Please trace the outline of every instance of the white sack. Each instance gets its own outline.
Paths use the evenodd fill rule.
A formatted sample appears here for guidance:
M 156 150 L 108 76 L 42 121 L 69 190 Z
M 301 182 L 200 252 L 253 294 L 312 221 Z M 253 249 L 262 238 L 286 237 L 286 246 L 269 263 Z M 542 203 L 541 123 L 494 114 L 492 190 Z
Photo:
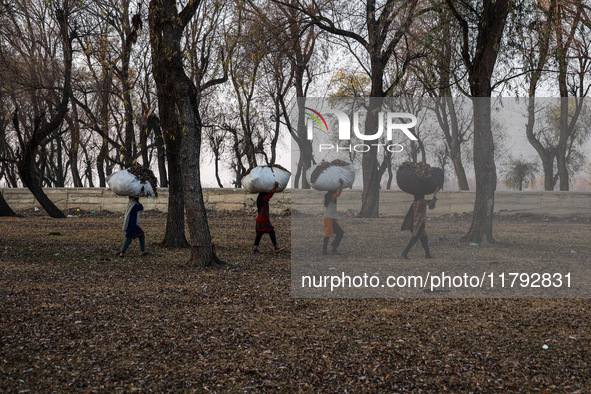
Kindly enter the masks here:
M 281 192 L 287 187 L 291 174 L 291 173 L 276 167 L 261 166 L 257 166 L 250 171 L 242 180 L 242 187 L 246 190 L 251 193 L 270 192 L 273 188 L 276 181 L 279 184 L 276 192 Z
M 126 170 L 121 170 L 109 176 L 106 180 L 109 187 L 116 194 L 120 196 L 145 197 L 155 197 L 154 190 L 149 182 L 142 183 L 137 177 Z
M 321 191 L 337 190 L 340 184 L 339 179 L 343 179 L 343 188 L 347 188 L 351 187 L 355 179 L 355 169 L 352 163 L 346 166 L 331 166 L 325 169 L 316 180 L 316 182 L 311 182 L 311 177 L 313 172 L 320 163 L 319 163 L 309 168 L 306 172 L 306 178 L 309 184 L 313 189 Z

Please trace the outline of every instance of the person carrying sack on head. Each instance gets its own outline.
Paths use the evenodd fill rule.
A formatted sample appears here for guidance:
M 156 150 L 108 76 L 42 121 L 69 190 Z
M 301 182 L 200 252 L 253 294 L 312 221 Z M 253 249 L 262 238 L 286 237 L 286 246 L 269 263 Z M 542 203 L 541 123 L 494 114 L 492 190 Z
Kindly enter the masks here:
M 401 231 L 409 230 L 413 233 L 410 240 L 401 256 L 408 260 L 408 253 L 417 241 L 420 240 L 421 244 L 425 251 L 425 258 L 432 258 L 429 248 L 428 241 L 428 237 L 426 231 L 426 217 L 427 207 L 434 210 L 437 199 L 439 188 L 436 188 L 432 200 L 425 200 L 423 195 L 414 195 L 414 200 L 402 224 Z
M 270 221 L 269 212 L 269 201 L 274 194 L 279 185 L 276 181 L 273 188 L 269 193 L 261 192 L 257 198 L 257 203 L 258 215 L 257 215 L 255 228 L 256 232 L 256 236 L 254 244 L 254 253 L 260 253 L 258 246 L 264 234 L 269 234 L 274 248 L 274 252 L 279 252 L 285 249 L 278 247 L 274 228 Z
M 324 204 L 325 208 L 324 225 L 323 254 L 328 254 L 328 243 L 331 236 L 335 235 L 334 241 L 331 244 L 332 254 L 340 254 L 337 249 L 343 237 L 344 232 L 338 220 L 337 201 L 338 197 L 341 195 L 343 187 L 343 179 L 339 179 L 340 187 L 336 190 L 328 191 L 325 195 Z
M 123 226 L 123 230 L 126 234 L 126 239 L 120 252 L 119 257 L 126 257 L 126 251 L 135 238 L 139 238 L 142 257 L 151 253 L 145 249 L 145 234 L 138 224 L 140 215 L 140 211 L 143 211 L 143 205 L 139 201 L 139 197 L 131 197 L 130 195 L 128 205 L 126 209 Z

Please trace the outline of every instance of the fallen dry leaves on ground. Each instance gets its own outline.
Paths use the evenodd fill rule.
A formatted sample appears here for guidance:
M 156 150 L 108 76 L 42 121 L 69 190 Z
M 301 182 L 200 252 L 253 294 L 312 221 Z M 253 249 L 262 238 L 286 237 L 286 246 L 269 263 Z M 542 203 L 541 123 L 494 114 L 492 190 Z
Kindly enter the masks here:
M 260 248 L 267 253 L 255 255 L 250 251 L 254 233 L 254 215 L 222 214 L 209 218 L 219 256 L 229 264 L 224 268 L 198 269 L 187 265 L 188 250 L 162 250 L 156 245 L 164 233 L 165 215 L 146 211 L 141 220 L 152 256 L 139 257 L 137 240 L 131 247 L 132 257 L 121 259 L 116 256 L 123 240 L 120 214 L 72 212 L 76 217 L 58 220 L 32 215 L 20 218 L 0 218 L 0 391 L 22 392 L 77 391 L 250 391 L 385 392 L 414 390 L 437 391 L 549 391 L 572 392 L 591 388 L 589 300 L 393 299 L 296 299 L 290 297 L 290 252 L 272 254 L 269 239 L 264 237 Z M 547 218 L 525 217 L 498 220 L 497 227 L 539 226 L 541 237 L 557 237 Z M 434 218 L 429 224 L 431 233 L 456 238 L 455 228 L 467 229 L 469 217 Z M 289 246 L 289 216 L 272 217 L 280 244 Z M 591 238 L 589 220 L 561 222 L 581 239 Z M 434 250 L 446 253 L 443 240 L 434 237 Z M 396 232 L 397 242 L 403 245 L 408 235 Z

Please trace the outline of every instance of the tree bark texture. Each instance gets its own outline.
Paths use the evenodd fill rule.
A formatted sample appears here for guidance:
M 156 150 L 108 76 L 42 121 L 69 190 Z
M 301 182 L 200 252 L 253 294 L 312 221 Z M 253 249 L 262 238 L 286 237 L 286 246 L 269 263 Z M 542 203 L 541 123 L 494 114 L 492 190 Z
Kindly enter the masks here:
M 199 1 L 189 2 L 179 14 L 175 0 L 152 0 L 150 4 L 150 28 L 153 62 L 154 66 L 158 65 L 158 70 L 168 74 L 170 78 L 165 85 L 159 87 L 173 97 L 179 117 L 180 133 L 182 137 L 182 143 L 180 147 L 180 164 L 182 180 L 182 187 L 190 237 L 191 255 L 191 263 L 197 266 L 205 267 L 219 262 L 213 246 L 207 218 L 200 179 L 200 155 L 202 126 L 198 108 L 198 91 L 194 84 L 186 74 L 183 66 L 182 51 L 180 45 L 183 30 L 194 14 L 199 5 Z
M 453 0 L 446 0 L 450 10 L 461 26 L 463 34 L 462 58 L 468 71 L 471 96 L 473 97 L 474 133 L 474 145 L 473 150 L 476 184 L 476 194 L 471 228 L 464 238 L 468 241 L 494 243 L 493 230 L 493 223 L 494 201 L 497 179 L 494 158 L 494 146 L 491 125 L 491 98 L 492 88 L 491 81 L 504 31 L 509 8 L 509 0 L 484 0 L 481 9 L 475 48 L 473 55 L 470 54 L 469 37 L 470 32 L 468 24 L 455 7 Z
M 4 198 L 2 193 L 0 193 L 0 217 L 16 216 L 15 212 L 13 211 Z

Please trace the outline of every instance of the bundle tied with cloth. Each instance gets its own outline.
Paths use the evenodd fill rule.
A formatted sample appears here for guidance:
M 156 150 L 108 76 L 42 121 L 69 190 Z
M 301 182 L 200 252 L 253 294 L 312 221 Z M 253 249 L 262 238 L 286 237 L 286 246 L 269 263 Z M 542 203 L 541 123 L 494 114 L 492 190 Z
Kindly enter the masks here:
M 106 181 L 109 187 L 116 195 L 134 197 L 150 197 L 154 198 L 158 196 L 157 191 L 157 179 L 153 172 L 150 169 L 140 165 L 135 165 L 131 167 L 117 172 L 109 176 Z
M 355 178 L 355 169 L 352 163 L 338 159 L 330 162 L 326 161 L 323 161 L 309 168 L 306 172 L 306 178 L 308 183 L 313 189 L 321 191 L 326 191 L 337 190 L 340 185 L 339 179 L 343 179 L 343 188 L 348 188 L 353 185 Z
M 401 231 L 410 230 L 413 236 L 419 238 L 425 235 L 425 231 L 426 211 L 427 207 L 431 209 L 435 207 L 436 198 L 429 200 L 425 200 L 425 195 L 432 194 L 436 191 L 443 188 L 444 178 L 444 171 L 440 168 L 434 168 L 423 162 L 418 163 L 408 162 L 403 162 L 397 170 L 397 183 L 401 190 L 414 196 L 415 198 L 408 211 L 401 227 Z
M 257 166 L 248 171 L 243 177 L 241 182 L 244 189 L 250 193 L 262 193 L 269 192 L 274 188 L 275 182 L 279 183 L 276 192 L 282 192 L 288 185 L 291 174 L 287 169 L 277 164 L 273 164 L 268 166 Z
M 444 181 L 444 171 L 440 168 L 434 168 L 423 162 L 418 163 L 408 162 L 403 162 L 397 170 L 396 177 L 397 183 L 400 189 L 405 192 L 412 195 L 426 195 L 434 193 L 437 188 L 442 189 Z

